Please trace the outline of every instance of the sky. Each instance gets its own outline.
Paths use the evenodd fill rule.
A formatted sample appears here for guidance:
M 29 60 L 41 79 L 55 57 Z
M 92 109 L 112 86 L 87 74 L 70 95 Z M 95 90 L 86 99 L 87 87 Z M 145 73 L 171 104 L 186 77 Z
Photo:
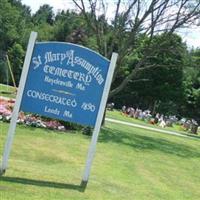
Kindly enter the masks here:
M 27 5 L 31 7 L 32 13 L 34 13 L 38 10 L 40 6 L 44 4 L 48 4 L 53 7 L 55 13 L 63 9 L 73 9 L 73 4 L 71 0 L 21 0 L 22 3 Z M 192 47 L 196 48 L 199 47 L 200 49 L 200 27 L 197 28 L 183 29 L 177 32 L 182 37 L 184 42 L 186 42 L 190 49 Z M 113 11 L 106 11 L 109 13 Z

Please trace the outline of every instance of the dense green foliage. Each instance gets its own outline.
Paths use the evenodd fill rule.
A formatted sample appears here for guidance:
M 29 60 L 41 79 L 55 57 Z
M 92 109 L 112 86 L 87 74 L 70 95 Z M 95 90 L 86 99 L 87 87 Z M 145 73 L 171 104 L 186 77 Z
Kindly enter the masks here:
M 51 40 L 77 43 L 89 47 L 110 58 L 112 51 L 119 52 L 119 57 L 116 70 L 113 81 L 112 90 L 109 101 L 114 101 L 119 109 L 123 104 L 128 105 L 166 114 L 173 114 L 182 115 L 200 120 L 200 114 L 199 110 L 200 102 L 200 79 L 200 49 L 188 50 L 186 46 L 182 41 L 181 37 L 169 31 L 161 34 L 155 34 L 149 35 L 142 32 L 142 24 L 137 25 L 137 18 L 134 22 L 135 29 L 130 29 L 127 23 L 131 23 L 125 13 L 118 13 L 113 21 L 109 22 L 105 16 L 101 14 L 98 18 L 91 12 L 87 12 L 61 11 L 55 14 L 52 7 L 46 4 L 40 7 L 36 13 L 31 14 L 30 8 L 22 4 L 20 0 L 1 0 L 0 6 L 0 82 L 5 83 L 9 82 L 12 86 L 12 81 L 8 72 L 5 55 L 8 54 L 17 84 L 19 81 L 28 39 L 31 30 L 38 32 L 38 40 L 43 41 Z M 193 8 L 191 3 L 191 9 Z M 149 30 L 153 31 L 153 28 Z
M 184 99 L 181 111 L 182 111 L 184 115 L 188 115 L 189 117 L 198 116 L 196 117 L 200 118 L 200 73 L 200 49 L 196 49 L 189 52 L 189 60 L 187 65 L 184 70 L 184 79 L 183 83 L 184 93 Z

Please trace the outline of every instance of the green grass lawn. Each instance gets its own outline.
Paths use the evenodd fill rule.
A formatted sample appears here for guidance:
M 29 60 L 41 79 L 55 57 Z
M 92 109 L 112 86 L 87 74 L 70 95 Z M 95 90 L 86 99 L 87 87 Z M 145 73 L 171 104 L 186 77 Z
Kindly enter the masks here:
M 16 94 L 15 93 L 15 88 L 10 86 L 5 86 L 7 85 L 0 84 L 0 96 L 11 98 L 15 98 Z
M 90 138 L 79 133 L 72 133 L 65 134 L 58 132 L 21 126 L 18 125 L 11 155 L 9 162 L 9 168 L 5 176 L 0 178 L 0 199 L 3 200 L 67 200 L 134 200 L 199 200 L 200 194 L 200 140 L 167 135 L 106 122 L 106 126 L 102 130 L 100 134 L 96 155 L 93 165 L 90 180 L 87 188 L 84 192 L 79 185 L 80 183 Z M 8 124 L 0 122 L 0 152 L 2 152 L 3 145 L 8 127 Z

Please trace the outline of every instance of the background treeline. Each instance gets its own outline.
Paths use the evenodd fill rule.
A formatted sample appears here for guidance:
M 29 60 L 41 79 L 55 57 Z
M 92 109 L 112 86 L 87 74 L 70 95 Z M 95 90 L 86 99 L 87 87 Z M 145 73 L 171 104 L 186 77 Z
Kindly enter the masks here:
M 110 59 L 112 51 L 118 52 L 120 56 L 117 64 L 117 68 L 114 77 L 109 101 L 114 103 L 119 108 L 123 105 L 137 107 L 144 109 L 149 109 L 153 112 L 159 112 L 168 115 L 173 114 L 193 118 L 200 121 L 200 49 L 189 49 L 179 36 L 171 28 L 170 31 L 163 31 L 158 33 L 150 34 L 142 30 L 141 26 L 136 26 L 136 21 L 135 19 L 134 29 L 129 29 L 123 14 L 117 13 L 113 21 L 106 19 L 104 15 L 99 15 L 98 18 L 90 11 L 86 12 L 78 12 L 67 10 L 54 13 L 52 7 L 48 5 L 41 6 L 37 12 L 32 15 L 30 8 L 24 5 L 19 0 L 0 0 L 0 83 L 9 84 L 13 84 L 9 74 L 6 59 L 7 54 L 10 60 L 15 79 L 18 85 L 20 77 L 24 57 L 29 36 L 31 31 L 38 31 L 38 41 L 59 41 L 77 43 L 88 47 L 102 54 Z M 152 32 L 154 27 L 150 27 Z

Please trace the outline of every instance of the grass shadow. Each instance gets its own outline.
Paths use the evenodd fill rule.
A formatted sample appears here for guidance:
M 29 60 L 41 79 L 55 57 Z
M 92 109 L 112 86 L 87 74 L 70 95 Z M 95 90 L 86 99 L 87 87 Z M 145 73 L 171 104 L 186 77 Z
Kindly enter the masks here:
M 1 176 L 0 179 L 0 181 L 2 181 L 21 184 L 28 185 L 30 185 L 44 187 L 54 188 L 63 189 L 75 190 L 80 192 L 84 192 L 86 188 L 86 185 L 80 184 L 81 185 L 70 184 L 54 182 L 48 181 L 36 180 L 24 178 L 14 177 Z
M 105 128 L 103 128 L 99 137 L 99 142 L 106 143 L 110 143 L 108 142 L 115 143 L 130 146 L 136 150 L 141 151 L 145 150 L 150 151 L 159 151 L 163 153 L 176 155 L 177 156 L 185 158 L 198 157 L 200 158 L 200 151 L 198 147 L 196 148 L 192 147 L 194 146 L 184 144 L 179 142 L 173 141 L 168 140 L 163 138 L 158 138 L 153 135 L 146 136 L 139 133 L 135 130 L 133 129 L 131 133 L 127 131 L 124 130 L 123 132 L 115 129 Z

